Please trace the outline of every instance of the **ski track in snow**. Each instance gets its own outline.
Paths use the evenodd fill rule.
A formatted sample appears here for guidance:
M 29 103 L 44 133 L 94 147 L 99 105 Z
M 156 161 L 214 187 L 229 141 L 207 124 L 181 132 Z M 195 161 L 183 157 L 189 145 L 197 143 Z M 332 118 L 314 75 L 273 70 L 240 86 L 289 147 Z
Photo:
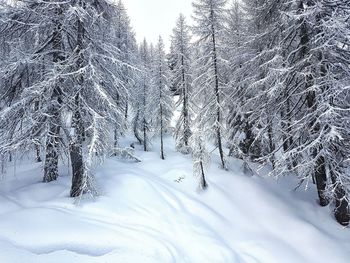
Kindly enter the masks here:
M 137 152 L 145 162 L 135 163 L 111 158 L 101 167 L 96 170 L 96 177 L 102 194 L 94 200 L 84 199 L 77 203 L 68 197 L 70 180 L 65 167 L 61 167 L 61 176 L 57 182 L 46 184 L 40 182 L 40 167 L 36 165 L 20 165 L 15 176 L 10 174 L 0 182 L 0 263 L 93 262 L 181 262 L 282 263 L 347 263 L 350 256 L 350 237 L 348 229 L 342 229 L 331 216 L 328 208 L 321 208 L 316 203 L 314 189 L 307 192 L 291 192 L 296 182 L 291 178 L 285 178 L 278 182 L 269 178 L 265 179 L 243 175 L 238 162 L 232 162 L 230 172 L 219 170 L 215 157 L 208 175 L 209 189 L 205 192 L 196 192 L 196 180 L 192 177 L 190 156 L 184 156 L 174 151 L 172 139 L 168 137 L 166 150 L 168 159 L 164 161 L 160 160 L 157 151 L 157 143 L 153 147 L 154 152 Z M 183 177 L 182 181 L 176 182 L 179 177 Z M 124 141 L 127 146 L 131 141 Z

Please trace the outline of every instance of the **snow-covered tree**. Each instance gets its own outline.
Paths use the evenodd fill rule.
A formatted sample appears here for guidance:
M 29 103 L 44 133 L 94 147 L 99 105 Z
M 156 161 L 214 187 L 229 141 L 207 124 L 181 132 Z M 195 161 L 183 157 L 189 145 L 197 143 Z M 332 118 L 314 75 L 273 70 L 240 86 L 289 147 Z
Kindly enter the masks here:
M 125 116 L 126 120 L 128 119 L 130 104 L 130 97 L 127 97 L 132 94 L 135 84 L 136 69 L 129 66 L 137 63 L 137 46 L 136 42 L 135 35 L 131 26 L 130 20 L 128 16 L 127 11 L 122 1 L 119 0 L 116 6 L 116 19 L 114 27 L 115 31 L 115 44 L 119 51 L 119 58 L 123 65 L 121 77 L 122 81 L 119 85 L 125 85 L 125 89 L 128 90 L 128 96 L 118 96 L 117 100 L 118 105 L 125 108 Z M 118 147 L 118 140 L 123 134 L 119 133 L 125 129 L 121 129 L 117 126 L 114 132 L 115 142 L 115 147 Z
M 73 131 L 69 136 L 70 154 L 72 163 L 73 177 L 71 196 L 78 196 L 87 191 L 91 191 L 91 173 L 96 157 L 102 157 L 107 154 L 112 146 L 110 132 L 110 126 L 116 127 L 122 130 L 125 126 L 125 108 L 118 102 L 128 100 L 128 91 L 123 80 L 123 63 L 120 59 L 120 50 L 116 45 L 114 27 L 118 17 L 116 6 L 106 1 L 80 1 L 72 7 L 73 17 L 76 27 L 74 49 L 70 58 L 73 63 L 74 72 L 72 82 L 70 106 L 73 111 L 72 123 Z M 83 150 L 83 139 L 88 146 Z
M 189 139 L 192 133 L 191 130 L 191 118 L 192 114 L 191 109 L 190 102 L 192 87 L 191 51 L 190 42 L 191 37 L 189 32 L 189 28 L 186 22 L 185 17 L 181 14 L 178 19 L 176 26 L 173 31 L 172 40 L 172 47 L 171 51 L 172 57 L 172 63 L 171 78 L 173 87 L 176 91 L 175 93 L 179 95 L 179 98 L 176 104 L 176 107 L 181 107 L 181 113 L 175 127 L 175 132 L 176 148 L 183 153 L 188 154 L 190 151 Z
M 13 85 L 1 85 L 2 93 L 0 135 L 2 140 L 0 147 L 1 154 L 20 149 L 28 150 L 34 142 L 46 140 L 46 155 L 44 169 L 44 181 L 48 182 L 56 179 L 58 175 L 58 159 L 63 150 L 70 155 L 73 175 L 71 196 L 79 196 L 92 190 L 91 186 L 92 170 L 97 156 L 101 157 L 108 152 L 112 145 L 110 141 L 110 126 L 125 128 L 125 109 L 117 104 L 118 100 L 126 101 L 127 91 L 121 76 L 125 63 L 120 61 L 120 50 L 116 45 L 116 39 L 113 29 L 116 22 L 117 13 L 115 5 L 105 1 L 94 1 L 86 0 L 45 2 L 34 0 L 20 2 L 9 8 L 1 22 L 1 41 L 8 51 L 0 70 L 3 74 L 3 83 L 12 81 Z
M 278 88 L 278 84 L 279 69 L 283 62 L 280 52 L 281 24 L 280 16 L 282 9 L 281 8 L 283 1 L 267 1 L 247 0 L 242 3 L 234 3 L 230 12 L 229 33 L 232 36 L 228 43 L 232 43 L 234 47 L 230 53 L 231 74 L 228 107 L 230 111 L 229 124 L 229 136 L 231 140 L 231 154 L 240 157 L 246 157 L 253 160 L 269 155 L 269 159 L 274 166 L 274 150 L 277 146 L 273 136 L 276 123 L 278 123 L 277 117 L 273 103 L 268 106 L 266 106 L 276 98 L 274 89 Z
M 338 222 L 344 225 L 349 224 L 350 217 L 349 206 L 349 177 L 346 171 L 349 167 L 348 158 L 350 152 L 348 143 L 349 133 L 348 123 L 349 119 L 349 109 L 348 101 L 349 91 L 347 82 L 349 81 L 349 61 L 348 34 L 349 26 L 347 20 L 350 14 L 348 1 L 299 1 L 291 7 L 290 15 L 291 19 L 290 23 L 294 26 L 295 30 L 285 32 L 296 36 L 297 41 L 288 43 L 287 65 L 291 69 L 286 72 L 284 82 L 292 95 L 303 101 L 295 106 L 298 118 L 294 120 L 292 132 L 297 142 L 290 146 L 281 160 L 282 162 L 289 159 L 297 160 L 297 166 L 294 170 L 298 172 L 299 176 L 302 180 L 315 179 L 321 205 L 326 205 L 333 200 L 335 204 L 335 216 Z
M 226 169 L 226 159 L 224 151 L 225 120 L 224 103 L 224 89 L 226 85 L 225 76 L 226 70 L 225 59 L 223 55 L 222 43 L 223 39 L 225 24 L 226 8 L 227 0 L 198 0 L 193 3 L 194 13 L 193 17 L 195 24 L 192 29 L 197 39 L 196 45 L 198 50 L 198 57 L 195 58 L 195 66 L 196 70 L 193 84 L 194 86 L 194 93 L 197 98 L 197 103 L 201 102 L 201 111 L 197 113 L 202 115 L 201 121 L 203 122 L 202 126 L 206 134 L 208 134 L 210 139 L 214 139 L 219 151 L 222 167 Z
M 134 89 L 132 101 L 133 101 L 133 106 L 134 114 L 132 123 L 133 127 L 134 134 L 137 139 L 139 143 L 143 145 L 144 151 L 147 151 L 149 148 L 151 137 L 150 133 L 151 131 L 151 118 L 149 106 L 149 101 L 151 85 L 151 63 L 150 48 L 145 38 L 143 42 L 139 48 L 139 66 L 140 70 L 138 74 L 137 82 Z
M 7 51 L 1 63 L 2 81 L 2 94 L 1 125 L 0 129 L 2 141 L 0 146 L 2 154 L 20 149 L 23 151 L 30 150 L 31 145 L 46 141 L 46 152 L 43 181 L 48 182 L 56 179 L 58 175 L 58 163 L 61 121 L 59 115 L 62 102 L 62 89 L 61 85 L 64 80 L 59 77 L 62 71 L 63 51 L 63 15 L 69 8 L 68 3 L 58 2 L 54 4 L 33 0 L 31 1 L 17 1 L 15 5 L 11 5 L 1 21 L 1 35 L 3 46 Z
M 240 133 L 244 134 L 243 145 L 239 147 L 243 153 L 256 160 L 272 162 L 275 174 L 279 175 L 291 171 L 296 173 L 302 181 L 313 180 L 316 185 L 321 205 L 326 205 L 333 200 L 335 204 L 335 215 L 338 222 L 345 225 L 349 223 L 349 178 L 345 172 L 349 165 L 345 156 L 349 156 L 349 149 L 345 139 L 349 136 L 346 126 L 348 113 L 347 100 L 342 99 L 348 97 L 348 89 L 346 83 L 349 77 L 347 34 L 349 25 L 345 21 L 349 14 L 348 3 L 344 2 L 312 1 L 265 1 L 245 0 L 243 4 L 247 26 L 247 35 L 239 53 L 244 54 L 231 57 L 244 58 L 242 64 L 240 59 L 236 60 L 231 80 L 232 93 L 230 97 L 233 108 L 230 108 L 230 139 Z M 232 143 L 236 148 L 238 143 Z
M 165 52 L 163 40 L 159 36 L 159 40 L 155 48 L 154 53 L 152 79 L 152 88 L 149 105 L 150 109 L 150 112 L 152 112 L 152 128 L 155 134 L 160 135 L 160 155 L 163 160 L 165 159 L 164 148 L 164 135 L 167 129 L 169 128 L 171 119 L 173 115 L 173 109 L 174 111 L 172 94 L 171 94 L 169 82 L 169 70 L 167 65 Z

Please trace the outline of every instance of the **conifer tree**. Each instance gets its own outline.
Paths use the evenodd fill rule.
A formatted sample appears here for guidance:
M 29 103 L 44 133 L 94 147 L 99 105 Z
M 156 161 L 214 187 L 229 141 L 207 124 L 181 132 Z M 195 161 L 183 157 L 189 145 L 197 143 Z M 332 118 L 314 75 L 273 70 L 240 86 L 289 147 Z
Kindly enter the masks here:
M 152 86 L 152 90 L 150 100 L 150 108 L 152 112 L 152 128 L 156 134 L 160 134 L 160 153 L 161 159 L 165 160 L 164 147 L 164 136 L 167 129 L 169 128 L 171 119 L 173 114 L 173 100 L 170 89 L 169 82 L 169 72 L 165 53 L 163 40 L 160 36 L 154 51 L 153 71 Z
M 191 111 L 190 101 L 192 89 L 192 80 L 190 36 L 189 29 L 184 16 L 181 14 L 178 19 L 176 26 L 173 31 L 172 40 L 172 47 L 171 51 L 172 57 L 172 66 L 171 75 L 172 85 L 176 91 L 175 93 L 179 95 L 179 98 L 176 104 L 177 107 L 181 107 L 181 113 L 175 127 L 175 137 L 177 150 L 186 154 L 190 152 L 189 139 L 192 133 L 190 129 L 192 112 Z
M 81 196 L 85 192 L 93 193 L 92 182 L 93 168 L 98 156 L 102 158 L 112 146 L 110 139 L 110 126 L 125 128 L 124 108 L 117 104 L 118 99 L 126 102 L 127 93 L 122 76 L 122 70 L 125 64 L 120 59 L 120 50 L 116 45 L 116 37 L 112 30 L 116 22 L 117 13 L 115 5 L 102 1 L 91 1 L 87 0 L 46 2 L 31 0 L 12 5 L 0 24 L 1 42 L 7 50 L 0 71 L 5 73 L 1 81 L 2 99 L 1 115 L 0 134 L 1 138 L 0 151 L 4 154 L 19 149 L 28 150 L 38 139 L 46 142 L 44 173 L 44 181 L 49 182 L 58 178 L 58 158 L 67 152 L 71 159 L 73 177 L 71 191 L 71 197 Z
M 150 48 L 145 38 L 139 49 L 139 66 L 140 70 L 138 74 L 137 82 L 134 90 L 133 97 L 133 107 L 134 111 L 133 124 L 133 128 L 134 134 L 137 139 L 143 146 L 144 151 L 148 151 L 149 149 L 151 137 L 151 119 L 149 105 L 149 101 L 151 85 L 151 63 Z
M 210 139 L 214 139 L 219 151 L 222 168 L 226 168 L 226 162 L 224 150 L 225 120 L 223 104 L 224 106 L 224 88 L 226 84 L 224 75 L 226 66 L 224 64 L 223 52 L 221 44 L 222 43 L 225 24 L 226 6 L 227 0 L 198 0 L 193 3 L 194 11 L 194 21 L 193 32 L 198 39 L 196 43 L 199 55 L 196 59 L 196 66 L 197 71 L 195 75 L 194 83 L 195 95 L 201 97 L 202 105 L 198 114 L 202 115 L 203 129 Z

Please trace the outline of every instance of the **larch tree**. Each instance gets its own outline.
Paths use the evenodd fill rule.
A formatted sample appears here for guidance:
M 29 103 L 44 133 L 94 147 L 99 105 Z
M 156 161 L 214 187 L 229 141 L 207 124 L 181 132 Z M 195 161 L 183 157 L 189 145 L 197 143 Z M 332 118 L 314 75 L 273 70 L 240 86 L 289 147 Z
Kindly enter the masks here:
M 58 178 L 58 158 L 65 153 L 71 157 L 73 180 L 72 178 L 71 196 L 75 197 L 87 192 L 93 193 L 92 180 L 92 170 L 96 161 L 101 159 L 113 147 L 110 138 L 110 126 L 125 128 L 125 109 L 117 104 L 118 98 L 124 101 L 127 94 L 122 76 L 122 70 L 125 64 L 120 59 L 120 51 L 116 45 L 116 38 L 113 30 L 117 15 L 116 6 L 105 1 L 52 1 L 45 2 L 33 0 L 22 2 L 8 9 L 1 22 L 1 42 L 7 50 L 5 60 L 1 63 L 2 81 L 1 117 L 0 135 L 2 139 L 0 150 L 2 154 L 21 149 L 27 150 L 37 141 L 46 141 L 44 173 L 44 181 L 49 182 Z
M 87 192 L 93 193 L 93 175 L 92 170 L 96 161 L 108 154 L 113 144 L 110 142 L 111 126 L 125 129 L 125 108 L 117 101 L 126 101 L 128 97 L 128 91 L 122 77 L 124 64 L 120 57 L 120 50 L 117 45 L 114 29 L 118 15 L 116 6 L 106 1 L 79 1 L 71 8 L 72 20 L 76 26 L 75 39 L 73 43 L 73 51 L 68 59 L 72 62 L 72 74 L 69 105 L 72 113 L 72 130 L 68 136 L 69 140 L 73 176 L 72 183 L 71 196 L 75 197 Z
M 202 115 L 201 121 L 204 122 L 202 126 L 209 139 L 214 139 L 219 151 L 222 168 L 226 168 L 226 159 L 224 149 L 225 121 L 224 122 L 225 114 L 223 106 L 225 98 L 224 95 L 224 90 L 227 83 L 224 81 L 226 69 L 225 61 L 223 54 L 222 44 L 224 32 L 227 0 L 198 0 L 193 3 L 194 13 L 193 17 L 195 24 L 192 28 L 192 30 L 197 39 L 196 45 L 198 50 L 198 57 L 195 58 L 195 66 L 197 70 L 195 76 L 193 83 L 194 87 L 194 96 L 201 97 L 201 111 L 197 113 Z
M 3 83 L 2 87 L 1 132 L 2 143 L 0 147 L 2 154 L 20 149 L 24 151 L 29 150 L 31 145 L 46 142 L 45 153 L 44 175 L 43 182 L 49 182 L 58 178 L 58 170 L 59 146 L 61 139 L 60 131 L 61 121 L 59 115 L 62 105 L 62 84 L 65 80 L 61 78 L 62 69 L 64 36 L 62 34 L 63 27 L 62 23 L 64 12 L 68 10 L 69 6 L 68 2 L 57 2 L 53 3 L 32 0 L 30 1 L 19 1 L 6 10 L 10 10 L 4 15 L 1 25 L 1 34 L 3 46 L 6 50 L 1 70 Z
M 114 28 L 115 30 L 115 36 L 116 46 L 119 50 L 119 58 L 123 66 L 121 70 L 121 80 L 120 85 L 125 85 L 125 89 L 128 91 L 126 96 L 117 96 L 118 101 L 117 102 L 119 107 L 124 107 L 125 111 L 125 117 L 126 121 L 124 124 L 128 123 L 129 112 L 130 104 L 129 106 L 130 99 L 129 95 L 131 95 L 133 89 L 136 83 L 135 84 L 136 69 L 130 66 L 137 63 L 137 46 L 136 42 L 135 35 L 131 26 L 130 20 L 128 16 L 127 11 L 122 1 L 119 0 L 116 6 L 116 19 Z M 114 130 L 115 147 L 118 148 L 118 140 L 123 134 L 119 133 L 126 129 L 121 127 L 116 127 L 115 132 Z
M 135 86 L 134 91 L 132 95 L 133 108 L 134 114 L 132 122 L 134 134 L 140 144 L 142 144 L 144 151 L 148 151 L 151 142 L 151 118 L 149 110 L 149 101 L 151 85 L 151 63 L 150 48 L 145 38 L 142 44 L 140 45 L 138 54 L 139 58 L 139 70 L 137 76 L 137 82 Z
M 302 180 L 314 180 L 318 191 L 320 205 L 325 206 L 331 201 L 335 204 L 335 217 L 340 224 L 348 225 L 350 220 L 349 201 L 349 177 L 346 171 L 349 167 L 348 159 L 349 153 L 349 147 L 348 143 L 349 133 L 347 126 L 349 118 L 349 107 L 348 103 L 349 91 L 347 83 L 349 79 L 349 53 L 347 33 L 349 29 L 347 18 L 349 14 L 349 3 L 341 1 L 299 1 L 292 6 L 289 14 L 291 19 L 290 23 L 294 25 L 295 30 L 289 31 L 286 35 L 292 34 L 296 35 L 296 41 L 288 45 L 287 65 L 291 70 L 286 71 L 285 80 L 292 94 L 299 97 L 302 102 L 295 106 L 298 118 L 294 121 L 292 133 L 297 141 L 289 147 L 281 161 L 292 159 L 297 160 L 297 165 L 294 169 Z
M 159 37 L 159 40 L 155 48 L 154 52 L 152 85 L 152 89 L 150 99 L 150 111 L 152 111 L 152 128 L 155 133 L 160 135 L 160 155 L 161 159 L 165 160 L 164 147 L 164 136 L 167 129 L 169 128 L 173 113 L 174 108 L 173 103 L 173 98 L 170 90 L 169 79 L 169 71 L 167 63 L 166 58 L 165 50 L 163 41 L 161 37 Z
M 191 38 L 188 25 L 187 25 L 185 17 L 181 14 L 177 21 L 176 26 L 173 30 L 172 40 L 171 41 L 172 45 L 171 54 L 172 62 L 171 79 L 172 85 L 175 91 L 175 94 L 178 94 L 179 98 L 175 106 L 181 108 L 181 113 L 177 121 L 174 134 L 176 142 L 176 146 L 177 150 L 183 153 L 188 154 L 190 150 L 189 140 L 192 134 L 191 129 L 191 120 L 192 112 L 190 98 L 191 100 L 192 86 L 191 50 L 190 43 Z
M 321 205 L 325 206 L 332 202 L 334 206 L 335 219 L 343 225 L 349 224 L 349 177 L 346 172 L 348 166 L 349 147 L 347 140 L 349 134 L 347 126 L 349 113 L 348 102 L 349 91 L 346 84 L 349 78 L 348 58 L 349 54 L 347 35 L 349 25 L 345 21 L 349 14 L 348 2 L 310 1 L 265 1 L 245 0 L 243 4 L 248 30 L 238 58 L 245 58 L 233 60 L 234 70 L 232 76 L 230 102 L 235 106 L 231 109 L 230 138 L 242 131 L 245 135 L 245 144 L 238 147 L 255 161 L 271 163 L 275 175 L 293 172 L 300 178 L 301 183 L 311 180 L 315 183 Z

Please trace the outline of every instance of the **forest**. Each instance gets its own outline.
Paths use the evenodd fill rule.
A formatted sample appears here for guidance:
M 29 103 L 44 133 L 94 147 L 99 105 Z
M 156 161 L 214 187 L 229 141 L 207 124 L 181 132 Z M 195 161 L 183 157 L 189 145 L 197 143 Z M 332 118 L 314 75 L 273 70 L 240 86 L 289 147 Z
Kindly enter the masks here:
M 17 160 L 29 156 L 32 163 L 40 163 L 41 189 L 60 179 L 60 164 L 68 165 L 71 172 L 70 197 L 100 196 L 95 181 L 96 170 L 108 159 L 116 157 L 141 162 L 137 151 L 157 151 L 159 158 L 155 166 L 173 156 L 167 153 L 168 137 L 173 138 L 176 152 L 191 158 L 193 175 L 200 192 L 206 193 L 211 187 L 208 172 L 212 166 L 218 166 L 222 172 L 230 172 L 233 185 L 236 179 L 230 168 L 230 163 L 240 159 L 244 172 L 254 174 L 258 168 L 268 169 L 268 176 L 277 179 L 287 176 L 295 178 L 295 190 L 307 191 L 314 186 L 319 209 L 330 206 L 329 215 L 342 226 L 349 226 L 350 215 L 350 2 L 345 0 L 194 0 L 191 20 L 180 13 L 172 33 L 169 49 L 160 36 L 158 43 L 143 42 L 137 43 L 131 20 L 122 1 L 96 0 L 0 0 L 0 158 L 2 174 L 6 177 L 10 166 Z M 134 139 L 127 145 L 120 143 L 128 136 Z M 171 125 L 177 111 L 176 124 Z

